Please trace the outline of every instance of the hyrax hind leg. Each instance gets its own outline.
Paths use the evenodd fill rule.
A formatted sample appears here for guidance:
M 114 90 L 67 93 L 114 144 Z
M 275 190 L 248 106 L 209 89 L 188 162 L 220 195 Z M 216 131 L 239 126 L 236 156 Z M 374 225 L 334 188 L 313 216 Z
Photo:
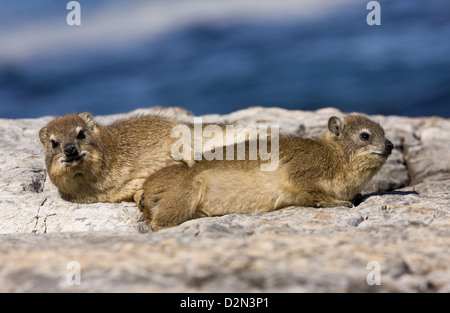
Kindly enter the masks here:
M 202 185 L 200 182 L 193 180 L 192 169 L 185 165 L 175 165 L 163 169 L 150 176 L 143 185 L 144 191 L 140 200 L 139 207 L 148 223 L 150 229 L 154 231 L 164 228 L 178 225 L 194 217 L 194 213 L 202 195 Z

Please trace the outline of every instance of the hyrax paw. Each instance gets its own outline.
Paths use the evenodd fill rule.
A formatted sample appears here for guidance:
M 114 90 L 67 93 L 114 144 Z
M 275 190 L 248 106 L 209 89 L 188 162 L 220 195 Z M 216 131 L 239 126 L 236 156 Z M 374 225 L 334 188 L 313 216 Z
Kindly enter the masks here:
M 352 208 L 354 206 L 352 202 L 348 201 L 336 200 L 332 206 L 337 207 L 345 207 Z
M 335 200 L 333 201 L 322 201 L 317 204 L 317 207 L 321 208 L 332 207 L 340 207 L 344 206 L 345 207 L 351 208 L 353 207 L 353 203 L 349 201 Z
M 140 200 L 139 201 L 138 207 L 141 212 L 143 212 L 145 208 L 145 197 L 144 193 L 143 193 Z
M 144 191 L 145 190 L 141 189 L 137 191 L 136 191 L 133 197 L 133 199 L 137 206 L 142 210 L 141 208 L 141 204 L 142 200 L 144 197 Z
M 354 206 L 352 202 L 348 201 L 342 201 L 342 204 L 341 205 L 349 208 L 353 208 L 353 206 Z
M 149 229 L 149 231 L 154 232 L 161 230 L 165 228 L 166 228 L 166 227 L 159 225 L 155 223 L 149 223 L 148 227 Z

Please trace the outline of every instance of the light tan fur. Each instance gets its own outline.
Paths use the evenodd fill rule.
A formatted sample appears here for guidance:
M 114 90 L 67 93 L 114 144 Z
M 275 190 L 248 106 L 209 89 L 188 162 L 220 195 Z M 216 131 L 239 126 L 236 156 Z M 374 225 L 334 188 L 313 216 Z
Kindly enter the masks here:
M 89 113 L 72 114 L 56 118 L 45 127 L 40 130 L 39 136 L 46 153 L 45 161 L 49 177 L 59 191 L 62 198 L 66 200 L 79 203 L 110 202 L 130 201 L 135 197 L 137 201 L 142 193 L 134 194 L 142 189 L 142 184 L 149 175 L 162 167 L 179 163 L 183 161 L 190 165 L 194 164 L 193 160 L 174 161 L 171 155 L 171 145 L 177 139 L 171 137 L 171 128 L 181 123 L 175 120 L 161 116 L 143 116 L 120 120 L 107 126 L 96 123 Z M 64 149 L 69 145 L 73 145 L 78 151 L 77 160 L 68 161 Z M 80 131 L 84 132 L 86 138 L 77 138 Z M 52 140 L 57 144 L 56 148 L 52 146 Z
M 68 115 L 56 118 L 40 130 L 39 137 L 44 147 L 46 155 L 45 160 L 48 174 L 53 184 L 57 187 L 62 198 L 69 201 L 80 203 L 134 201 L 139 202 L 142 194 L 142 184 L 150 174 L 166 166 L 177 164 L 186 164 L 191 167 L 194 163 L 194 137 L 187 142 L 183 138 L 172 133 L 175 128 L 182 126 L 193 132 L 194 125 L 190 123 L 184 123 L 174 119 L 158 115 L 138 116 L 117 121 L 105 126 L 95 122 L 93 117 L 88 113 Z M 172 149 L 177 141 L 185 145 L 178 149 Z M 66 149 L 74 149 L 74 155 L 66 155 Z M 184 149 L 188 145 L 192 148 L 191 153 L 186 154 Z M 212 140 L 206 137 L 200 139 L 207 142 Z M 201 129 L 214 124 L 203 124 Z M 249 132 L 246 138 L 252 138 L 253 134 Z M 218 125 L 220 129 L 224 129 L 224 125 Z M 79 135 L 82 131 L 84 136 Z
M 364 186 L 385 162 L 393 147 L 392 143 L 386 139 L 382 127 L 378 124 L 361 115 L 350 115 L 341 120 L 336 117 L 329 118 L 328 131 L 320 137 L 310 139 L 284 135 L 279 136 L 279 167 L 273 171 L 261 171 L 260 164 L 265 161 L 257 160 L 202 160 L 191 168 L 184 165 L 174 165 L 158 171 L 149 177 L 144 184 L 144 193 L 140 203 L 140 207 L 152 230 L 173 226 L 193 218 L 237 213 L 242 214 L 267 212 L 293 205 L 320 207 L 342 206 L 349 207 L 353 206 L 351 200 L 362 190 Z

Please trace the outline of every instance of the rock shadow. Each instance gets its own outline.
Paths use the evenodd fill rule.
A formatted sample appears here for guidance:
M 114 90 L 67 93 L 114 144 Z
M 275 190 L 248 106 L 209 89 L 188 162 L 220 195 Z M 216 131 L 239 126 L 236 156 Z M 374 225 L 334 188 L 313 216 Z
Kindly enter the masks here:
M 397 195 L 404 196 L 413 194 L 417 195 L 421 194 L 416 191 L 387 191 L 385 192 L 375 192 L 363 195 L 359 194 L 354 198 L 352 202 L 353 202 L 354 206 L 357 206 L 369 198 L 373 196 L 393 195 Z

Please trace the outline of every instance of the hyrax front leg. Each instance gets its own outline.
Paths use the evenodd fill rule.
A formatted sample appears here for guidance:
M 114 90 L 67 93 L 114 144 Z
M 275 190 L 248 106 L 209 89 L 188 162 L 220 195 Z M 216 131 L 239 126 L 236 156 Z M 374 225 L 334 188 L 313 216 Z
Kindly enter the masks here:
M 312 188 L 307 192 L 308 196 L 305 198 L 309 198 L 309 201 L 311 205 L 319 208 L 334 207 L 344 206 L 349 208 L 353 208 L 353 203 L 349 201 L 339 200 L 334 198 L 330 196 L 322 189 L 318 187 L 314 188 Z
M 144 190 L 142 189 L 138 189 L 140 190 L 137 190 L 133 197 L 133 199 L 137 206 L 138 207 L 140 208 L 140 205 L 142 197 L 144 193 Z
M 344 206 L 350 208 L 354 207 L 353 206 L 353 203 L 349 201 L 337 200 L 330 197 L 329 199 L 325 199 L 320 201 L 317 203 L 317 207 L 323 208 L 330 207 L 337 207 Z

